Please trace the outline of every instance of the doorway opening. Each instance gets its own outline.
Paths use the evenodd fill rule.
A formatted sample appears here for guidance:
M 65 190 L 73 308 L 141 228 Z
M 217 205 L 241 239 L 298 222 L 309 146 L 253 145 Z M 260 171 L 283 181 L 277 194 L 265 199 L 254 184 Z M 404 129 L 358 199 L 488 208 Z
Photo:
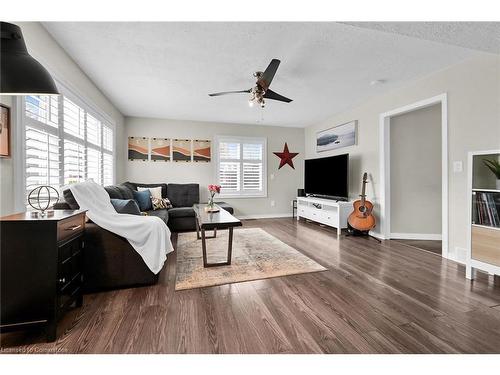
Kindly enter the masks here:
M 417 248 L 448 257 L 448 246 L 447 235 L 448 231 L 447 202 L 448 197 L 447 184 L 447 129 L 446 94 L 429 99 L 382 114 L 380 118 L 381 134 L 381 175 L 382 179 L 381 214 L 381 229 L 385 238 L 400 242 L 410 247 Z

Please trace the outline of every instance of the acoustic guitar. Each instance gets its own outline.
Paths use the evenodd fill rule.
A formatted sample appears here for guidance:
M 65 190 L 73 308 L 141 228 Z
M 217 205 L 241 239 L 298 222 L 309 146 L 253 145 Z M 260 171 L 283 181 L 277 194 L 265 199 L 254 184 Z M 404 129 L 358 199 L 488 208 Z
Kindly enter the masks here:
M 362 188 L 361 199 L 357 200 L 353 203 L 353 212 L 349 215 L 348 220 L 349 225 L 353 228 L 359 231 L 363 232 L 367 232 L 374 228 L 376 224 L 375 218 L 372 213 L 373 205 L 370 201 L 366 200 L 365 188 L 367 183 L 367 173 L 364 173 L 363 178 Z

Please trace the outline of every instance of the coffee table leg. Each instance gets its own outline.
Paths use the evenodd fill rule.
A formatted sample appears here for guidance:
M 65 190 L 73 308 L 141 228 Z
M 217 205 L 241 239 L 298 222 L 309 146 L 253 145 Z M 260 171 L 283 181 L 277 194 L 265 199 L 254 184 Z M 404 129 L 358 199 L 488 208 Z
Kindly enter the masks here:
M 200 228 L 201 233 L 202 249 L 203 259 L 203 263 L 204 267 L 214 267 L 227 265 L 231 265 L 232 258 L 233 236 L 233 227 L 228 228 L 229 233 L 228 238 L 228 242 L 227 261 L 219 263 L 208 263 L 207 258 L 207 254 L 206 239 L 214 237 L 207 237 L 205 233 L 205 229 Z
M 232 256 L 232 251 L 233 233 L 233 229 L 231 226 L 229 229 L 228 248 L 227 261 L 227 265 L 229 265 L 231 264 Z
M 204 267 L 206 267 L 208 266 L 207 259 L 207 253 L 206 244 L 205 231 L 202 227 L 201 229 L 201 235 L 202 245 L 203 261 Z
M 199 227 L 198 220 L 195 220 L 195 224 L 197 237 L 198 241 L 201 237 L 200 236 L 199 230 Z

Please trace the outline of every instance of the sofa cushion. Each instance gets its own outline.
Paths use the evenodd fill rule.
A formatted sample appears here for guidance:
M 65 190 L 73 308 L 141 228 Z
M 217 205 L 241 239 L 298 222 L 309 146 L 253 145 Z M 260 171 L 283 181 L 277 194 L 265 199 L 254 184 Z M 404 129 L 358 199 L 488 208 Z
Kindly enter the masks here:
M 134 200 L 136 201 L 141 211 L 148 211 L 152 209 L 152 205 L 151 201 L 150 192 L 149 190 L 145 190 L 140 192 L 133 191 Z
M 138 186 L 137 189 L 139 191 L 149 190 L 151 195 L 151 198 L 155 198 L 162 199 L 162 190 L 160 186 L 156 187 L 149 187 L 149 188 Z
M 137 188 L 135 184 L 130 182 L 125 182 L 121 184 L 122 186 L 126 187 L 131 191 L 137 191 Z
M 56 210 L 71 210 L 71 208 L 67 202 L 63 201 L 59 201 L 53 205 L 53 209 Z
M 69 205 L 70 209 L 75 210 L 80 208 L 73 195 L 70 189 L 67 189 L 63 191 L 63 195 L 66 202 Z
M 159 217 L 166 223 L 168 223 L 169 218 L 169 214 L 168 210 L 164 209 L 159 209 L 161 210 L 153 210 L 147 211 L 147 214 L 150 216 L 154 216 Z
M 132 190 L 127 187 L 123 185 L 117 185 L 118 190 L 120 191 L 123 197 L 123 199 L 133 199 L 133 190 Z
M 168 184 L 167 195 L 172 204 L 174 208 L 179 207 L 187 207 L 191 208 L 195 203 L 199 203 L 199 184 Z
M 109 185 L 111 186 L 106 186 L 105 189 L 112 200 L 113 199 L 134 199 L 132 191 L 127 187 L 126 186 L 118 185 Z
M 131 199 L 115 199 L 111 198 L 111 203 L 117 212 L 123 214 L 127 214 L 140 215 L 141 213 L 140 209 L 135 200 Z
M 196 215 L 195 214 L 194 210 L 190 207 L 181 207 L 175 208 L 175 207 L 169 210 L 168 211 L 169 217 L 173 219 L 176 218 L 193 217 Z
M 142 183 L 126 182 L 121 185 L 128 187 L 131 191 L 132 190 L 138 191 L 138 187 L 148 188 L 161 187 L 161 193 L 163 198 L 167 198 L 167 184 L 163 183 L 148 184 Z

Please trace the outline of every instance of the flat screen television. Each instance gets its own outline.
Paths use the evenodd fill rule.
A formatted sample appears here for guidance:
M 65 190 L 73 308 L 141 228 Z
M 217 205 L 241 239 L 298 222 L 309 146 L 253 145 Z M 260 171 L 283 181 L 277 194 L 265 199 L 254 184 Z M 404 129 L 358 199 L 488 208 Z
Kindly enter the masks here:
M 305 160 L 305 194 L 332 199 L 347 200 L 349 188 L 348 184 L 349 178 L 349 154 L 343 154 L 329 157 Z

